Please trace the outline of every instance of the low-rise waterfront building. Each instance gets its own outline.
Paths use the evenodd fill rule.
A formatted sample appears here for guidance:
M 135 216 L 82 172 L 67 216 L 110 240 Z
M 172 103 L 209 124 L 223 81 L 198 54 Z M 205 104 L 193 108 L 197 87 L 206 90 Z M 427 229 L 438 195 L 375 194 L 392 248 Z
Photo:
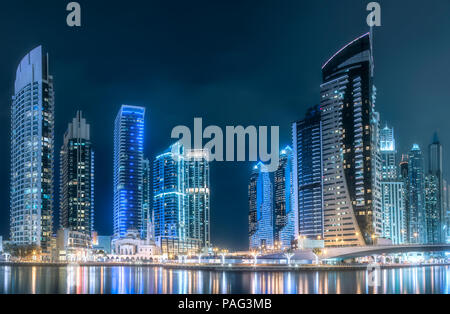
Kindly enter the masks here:
M 60 229 L 57 234 L 56 238 L 53 238 L 52 245 L 53 252 L 52 257 L 53 261 L 62 262 L 69 262 L 88 261 L 92 260 L 92 247 L 91 236 L 79 231 L 75 231 L 65 228 L 67 229 Z
M 134 229 L 130 229 L 124 237 L 120 239 L 113 241 L 113 254 L 109 255 L 107 259 L 114 261 L 145 261 L 152 260 L 155 256 L 160 255 L 160 250 L 153 239 L 153 236 L 147 236 L 147 239 L 142 239 L 138 230 Z

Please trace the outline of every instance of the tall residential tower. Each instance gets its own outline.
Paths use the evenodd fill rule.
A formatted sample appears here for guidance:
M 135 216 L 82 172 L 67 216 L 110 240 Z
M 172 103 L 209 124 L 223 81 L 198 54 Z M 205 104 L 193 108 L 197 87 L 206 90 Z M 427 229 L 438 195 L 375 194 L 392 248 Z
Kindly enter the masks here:
M 114 141 L 114 236 L 115 240 L 125 237 L 127 231 L 133 229 L 141 232 L 143 227 L 142 214 L 143 192 L 143 161 L 144 139 L 144 130 L 145 108 L 134 106 L 123 105 L 120 110 L 115 120 Z
M 51 238 L 53 231 L 52 225 L 54 192 L 54 98 L 53 79 L 49 72 L 49 58 L 40 45 L 27 54 L 21 61 L 17 69 L 11 113 L 11 163 L 10 208 L 10 230 L 12 243 L 19 245 L 36 245 L 41 247 L 43 252 L 49 252 Z
M 293 206 L 295 214 L 295 237 L 306 237 L 310 239 L 323 239 L 324 233 L 324 217 L 322 195 L 322 137 L 322 132 L 321 111 L 320 106 L 314 106 L 308 110 L 304 120 L 294 123 L 292 128 L 293 140 Z
M 90 137 L 90 126 L 83 117 L 81 111 L 78 111 L 75 118 L 69 123 L 68 128 L 64 135 L 63 145 L 60 152 L 60 219 L 61 227 L 73 231 L 77 231 L 90 236 L 93 230 L 94 216 L 94 152 L 92 148 Z
M 372 81 L 373 71 L 373 61 L 371 39 L 371 34 L 367 33 L 346 45 L 329 59 L 322 68 L 323 82 L 321 86 L 322 124 L 323 176 L 324 228 L 325 245 L 330 246 L 351 246 L 371 244 L 382 234 L 382 221 L 381 196 L 377 170 L 379 163 L 378 129 L 379 117 L 374 110 L 375 92 Z

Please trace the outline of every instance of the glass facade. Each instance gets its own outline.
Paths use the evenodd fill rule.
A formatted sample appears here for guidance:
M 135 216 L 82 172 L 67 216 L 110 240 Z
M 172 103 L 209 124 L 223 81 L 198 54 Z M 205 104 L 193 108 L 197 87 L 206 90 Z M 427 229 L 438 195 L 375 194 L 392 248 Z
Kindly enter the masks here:
M 425 186 L 424 163 L 422 152 L 418 144 L 414 144 L 409 154 L 408 161 L 409 159 L 408 168 L 409 188 L 408 192 L 409 200 L 409 205 L 407 214 L 408 230 L 408 239 L 410 243 L 426 243 L 425 205 Z
M 128 230 L 132 229 L 141 231 L 143 226 L 142 215 L 143 189 L 143 159 L 144 137 L 144 130 L 145 108 L 133 106 L 123 105 L 120 110 L 115 120 L 114 143 L 114 238 L 117 239 L 125 237 Z
M 278 168 L 274 175 L 274 206 L 275 212 L 274 223 L 275 221 L 274 235 L 277 247 L 290 248 L 295 238 L 295 213 L 293 207 L 293 202 L 292 198 L 294 185 L 293 184 L 293 154 L 292 149 L 288 146 L 280 152 L 280 163 Z
M 90 126 L 82 116 L 82 112 L 77 112 L 77 115 L 69 125 L 64 137 L 64 142 L 60 152 L 60 219 L 61 227 L 80 232 L 86 235 L 90 236 L 93 231 L 94 217 L 94 153 L 90 138 Z
M 143 192 L 142 199 L 142 221 L 143 221 L 141 233 L 141 239 L 148 239 L 148 232 L 152 230 L 148 230 L 149 226 L 152 222 L 151 211 L 151 171 L 150 162 L 147 158 L 143 160 L 142 171 L 143 178 L 142 181 L 142 194 Z
M 380 161 L 378 141 L 378 134 L 379 115 L 374 111 L 375 105 L 375 89 L 372 84 L 373 66 L 371 35 L 367 33 L 348 44 L 326 62 L 322 69 L 323 81 L 321 87 L 323 167 L 324 236 L 326 246 L 350 246 L 372 244 L 376 238 L 380 236 L 382 232 L 381 186 L 379 179 Z
M 17 69 L 11 112 L 11 155 L 10 234 L 12 243 L 20 245 L 29 245 L 33 244 L 41 247 L 43 252 L 48 253 L 50 249 L 50 245 L 53 229 L 52 225 L 54 193 L 53 185 L 54 181 L 54 100 L 53 79 L 49 72 L 49 59 L 47 54 L 43 53 L 43 48 L 39 46 L 26 55 L 21 61 Z
M 445 243 L 446 239 L 446 232 L 445 228 L 446 218 L 446 208 L 444 207 L 443 192 L 443 150 L 437 135 L 435 133 L 432 144 L 429 145 L 428 152 L 429 154 L 428 159 L 429 165 L 428 169 L 429 183 L 432 184 L 432 179 L 434 176 L 436 183 L 436 200 L 434 201 L 427 199 L 426 210 L 427 236 L 428 235 L 427 243 Z M 431 204 L 435 203 L 435 205 Z
M 324 217 L 322 196 L 322 132 L 321 111 L 320 106 L 314 106 L 308 110 L 304 120 L 297 122 L 293 124 L 293 150 L 294 158 L 293 162 L 294 184 L 293 194 L 294 204 L 293 204 L 296 215 L 295 221 L 296 227 L 296 236 L 305 237 L 311 239 L 323 239 L 324 233 Z
M 258 172 L 258 175 L 255 186 L 256 201 L 256 211 L 255 232 L 250 237 L 250 249 L 271 248 L 274 246 L 274 217 L 273 194 L 273 185 L 271 175 L 267 170 L 265 165 L 261 163 L 255 166 L 254 172 Z
M 210 239 L 210 204 L 209 164 L 207 152 L 200 150 L 186 150 L 177 142 L 170 147 L 167 151 L 156 158 L 153 164 L 153 216 L 156 242 L 160 245 L 163 252 L 170 254 L 184 254 L 197 253 L 211 246 Z
M 186 185 L 185 189 L 187 198 L 188 212 L 188 237 L 199 241 L 202 248 L 208 248 L 211 246 L 210 231 L 210 183 L 209 154 L 204 150 L 187 150 L 185 153 L 185 181 Z

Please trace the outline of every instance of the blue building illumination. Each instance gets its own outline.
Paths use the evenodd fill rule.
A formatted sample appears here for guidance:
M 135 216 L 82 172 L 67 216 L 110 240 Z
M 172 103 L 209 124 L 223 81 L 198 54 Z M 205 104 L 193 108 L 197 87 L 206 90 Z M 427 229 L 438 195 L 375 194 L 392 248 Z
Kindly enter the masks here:
M 125 237 L 128 230 L 134 229 L 142 231 L 143 227 L 142 207 L 143 205 L 143 165 L 144 133 L 145 108 L 133 106 L 123 105 L 120 110 L 115 120 L 114 143 L 114 239 Z

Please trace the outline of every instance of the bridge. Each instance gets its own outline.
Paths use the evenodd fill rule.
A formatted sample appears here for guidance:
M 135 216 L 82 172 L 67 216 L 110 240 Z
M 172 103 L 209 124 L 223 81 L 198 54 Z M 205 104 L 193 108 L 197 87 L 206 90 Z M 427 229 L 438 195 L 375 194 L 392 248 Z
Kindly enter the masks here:
M 376 246 L 354 247 L 340 247 L 324 248 L 319 256 L 320 259 L 345 259 L 362 257 L 375 255 L 390 254 L 402 253 L 421 252 L 441 252 L 450 251 L 450 244 L 434 244 L 430 245 L 422 244 L 410 244 L 406 245 L 392 245 Z
M 423 252 L 450 252 L 450 244 L 408 244 L 406 245 L 388 245 L 374 246 L 352 247 L 327 247 L 320 250 L 317 255 L 313 253 L 313 249 L 305 250 L 299 250 L 292 252 L 293 256 L 291 258 L 292 261 L 307 260 L 315 260 L 317 257 L 319 260 L 334 259 L 347 259 L 370 256 L 377 255 L 402 253 Z M 261 255 L 259 258 L 266 259 L 286 259 L 284 253 L 277 253 L 273 254 Z

